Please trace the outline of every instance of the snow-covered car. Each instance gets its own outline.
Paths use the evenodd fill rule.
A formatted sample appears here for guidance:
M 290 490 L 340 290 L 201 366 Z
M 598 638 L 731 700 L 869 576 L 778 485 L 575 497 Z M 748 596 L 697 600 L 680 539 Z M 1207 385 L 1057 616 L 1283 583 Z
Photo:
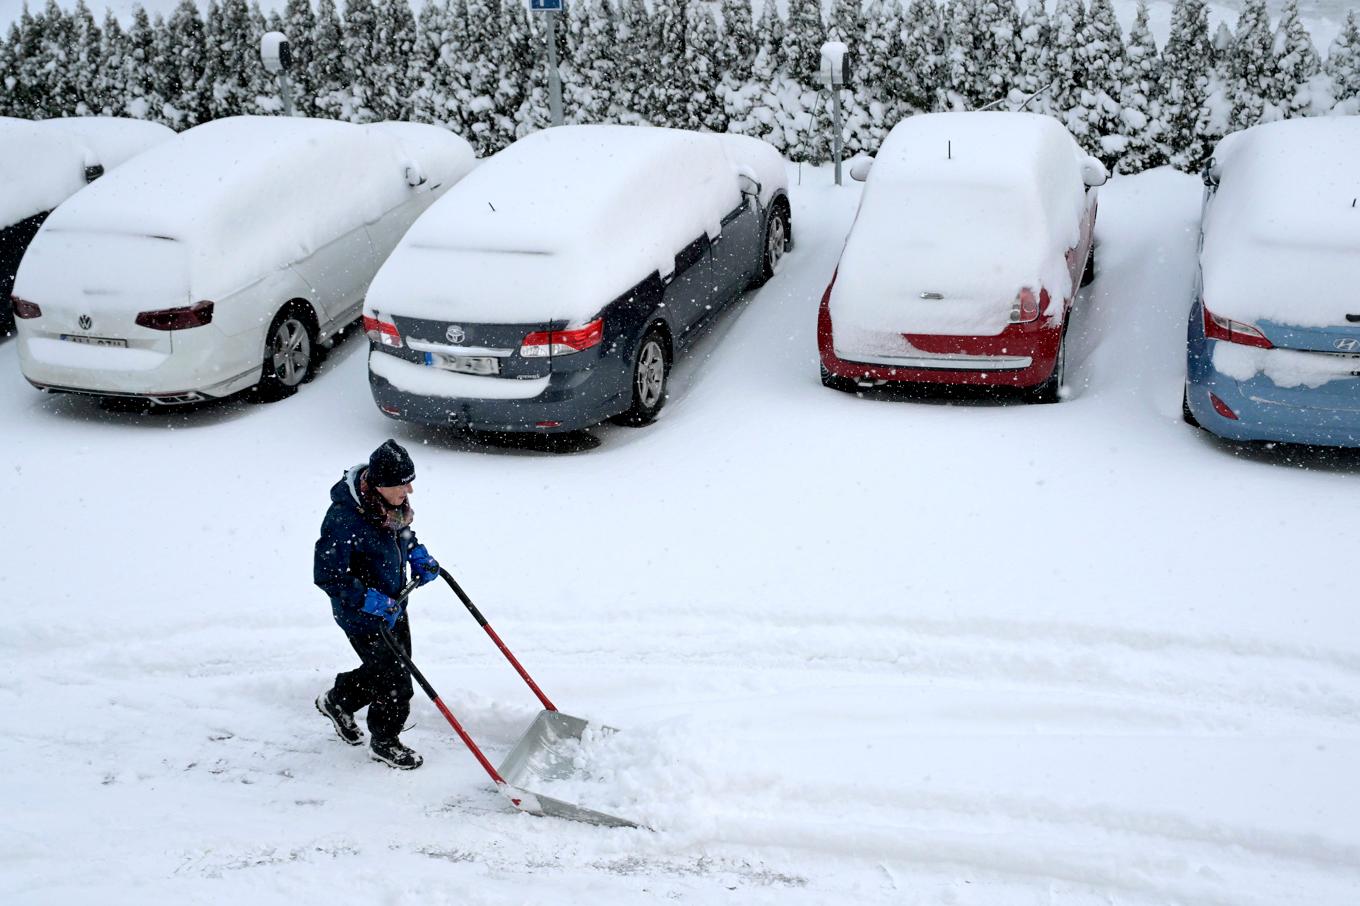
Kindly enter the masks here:
M 916 115 L 896 125 L 874 160 L 856 163 L 851 175 L 867 179 L 859 210 L 819 309 L 818 340 L 823 384 L 838 389 L 917 382 L 1029 388 L 1037 401 L 1058 401 L 1064 375 L 1066 330 L 1079 285 L 1094 275 L 1093 238 L 1098 187 L 1109 177 L 1100 161 L 1084 153 L 1064 126 L 1051 117 L 1015 112 L 964 112 Z
M 1360 117 L 1320 117 L 1273 122 L 1228 135 L 1219 142 L 1205 171 L 1197 286 L 1188 324 L 1187 377 L 1182 410 L 1187 421 L 1228 439 L 1280 441 L 1347 447 L 1360 446 L 1360 212 L 1356 206 L 1360 190 Z
M 771 277 L 793 240 L 784 162 L 772 147 L 753 138 L 647 127 L 594 125 L 560 127 L 527 136 L 490 159 L 421 217 L 375 278 L 363 315 L 370 342 L 370 386 L 379 409 L 395 419 L 481 430 L 557 432 L 576 430 L 610 418 L 637 426 L 654 420 L 665 401 L 670 364 L 708 322 L 745 290 Z
M 44 390 L 143 398 L 162 404 L 194 402 L 256 387 L 265 399 L 287 396 L 312 374 L 320 347 L 360 314 L 363 297 L 378 267 L 418 215 L 474 166 L 474 153 L 463 139 L 439 127 L 397 123 L 362 125 L 288 117 L 236 117 L 196 126 L 126 163 L 62 205 L 44 223 L 21 263 L 14 288 L 21 369 L 31 383 Z
M 162 125 L 138 120 L 109 117 L 76 117 L 35 121 L 0 116 L 0 336 L 14 329 L 10 295 L 20 260 L 44 220 L 56 206 L 96 178 L 157 143 L 173 138 L 175 132 Z

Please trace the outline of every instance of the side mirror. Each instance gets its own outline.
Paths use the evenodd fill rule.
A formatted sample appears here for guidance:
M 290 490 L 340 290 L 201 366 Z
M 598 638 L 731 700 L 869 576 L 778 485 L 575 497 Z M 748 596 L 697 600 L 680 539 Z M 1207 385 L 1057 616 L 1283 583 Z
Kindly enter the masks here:
M 738 169 L 737 178 L 740 191 L 744 196 L 753 196 L 758 198 L 762 190 L 762 185 L 756 177 L 754 170 L 747 166 L 743 166 Z
M 875 159 L 868 157 L 863 157 L 852 162 L 849 171 L 851 178 L 856 181 L 862 182 L 866 181 Z
M 404 173 L 406 182 L 410 187 L 415 188 L 427 183 L 427 178 L 418 164 L 413 162 L 406 164 Z
M 1218 165 L 1215 159 L 1211 157 L 1203 169 L 1201 175 L 1203 183 L 1207 189 L 1216 189 L 1220 181 L 1220 174 Z
M 92 182 L 104 174 L 105 168 L 100 164 L 87 164 L 84 169 L 85 180 L 88 183 Z
M 1081 171 L 1084 184 L 1088 187 L 1097 187 L 1105 184 L 1109 178 L 1108 171 L 1102 162 L 1096 158 L 1088 156 L 1081 166 Z

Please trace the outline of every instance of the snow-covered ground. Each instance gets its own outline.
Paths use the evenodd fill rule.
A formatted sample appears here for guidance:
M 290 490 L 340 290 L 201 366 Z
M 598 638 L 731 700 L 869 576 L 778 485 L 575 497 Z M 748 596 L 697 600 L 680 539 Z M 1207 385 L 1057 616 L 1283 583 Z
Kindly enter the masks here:
M 673 399 L 656 426 L 597 430 L 598 447 L 572 455 L 479 446 L 384 420 L 368 398 L 362 340 L 345 341 L 316 381 L 286 402 L 138 415 L 32 392 L 19 375 L 13 341 L 0 343 L 0 423 L 4 424 L 0 542 L 0 714 L 0 901 L 7 903 L 546 903 L 1169 904 L 1352 906 L 1360 897 L 1360 653 L 1353 574 L 1357 455 L 1233 448 L 1186 427 L 1178 415 L 1200 183 L 1166 169 L 1114 180 L 1101 191 L 1098 275 L 1074 324 L 1073 399 L 1050 407 L 839 395 L 818 384 L 814 310 L 853 214 L 859 186 L 831 187 L 827 170 L 805 169 L 793 192 L 798 247 L 768 286 L 750 295 L 677 370 Z M 417 461 L 416 527 L 560 708 L 625 730 L 602 770 L 613 802 L 656 830 L 610 830 L 512 812 L 419 692 L 405 739 L 427 757 L 417 773 L 392 772 L 336 740 L 311 701 L 353 658 L 311 579 L 311 550 L 333 480 L 390 434 L 411 446 Z M 537 712 L 535 700 L 444 587 L 414 596 L 415 658 L 496 762 Z

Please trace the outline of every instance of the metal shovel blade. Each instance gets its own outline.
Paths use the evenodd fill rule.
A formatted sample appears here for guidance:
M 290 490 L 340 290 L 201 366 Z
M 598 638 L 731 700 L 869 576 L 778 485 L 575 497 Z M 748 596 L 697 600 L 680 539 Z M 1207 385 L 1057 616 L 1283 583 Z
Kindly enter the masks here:
M 498 769 L 510 789 L 505 792 L 519 809 L 536 815 L 557 817 L 611 827 L 639 827 L 636 822 L 561 800 L 539 792 L 547 782 L 572 778 L 576 771 L 569 749 L 569 742 L 580 741 L 589 724 L 583 719 L 556 711 L 542 710 Z M 612 727 L 599 727 L 605 732 L 618 732 Z

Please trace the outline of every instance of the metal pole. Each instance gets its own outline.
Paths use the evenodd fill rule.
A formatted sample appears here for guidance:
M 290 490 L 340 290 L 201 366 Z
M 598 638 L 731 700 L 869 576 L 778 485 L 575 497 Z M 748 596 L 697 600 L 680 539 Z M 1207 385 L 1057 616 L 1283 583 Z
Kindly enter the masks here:
M 285 71 L 280 73 L 280 81 L 281 97 L 283 105 L 283 111 L 285 116 L 290 117 L 294 116 L 290 81 Z
M 840 88 L 833 86 L 831 90 L 833 97 L 833 123 L 834 129 L 833 142 L 835 161 L 835 185 L 842 186 L 842 137 Z
M 547 34 L 549 78 L 549 98 L 551 125 L 558 126 L 563 125 L 563 116 L 560 75 L 558 69 L 555 22 L 557 14 L 556 10 L 549 10 L 546 14 L 548 19 Z

